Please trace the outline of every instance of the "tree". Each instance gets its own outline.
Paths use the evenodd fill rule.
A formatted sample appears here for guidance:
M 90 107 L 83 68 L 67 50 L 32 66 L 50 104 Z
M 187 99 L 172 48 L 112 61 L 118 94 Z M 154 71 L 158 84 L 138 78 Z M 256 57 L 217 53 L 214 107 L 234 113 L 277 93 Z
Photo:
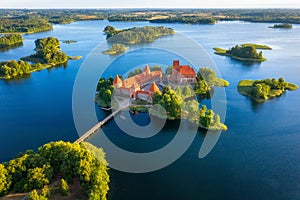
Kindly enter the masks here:
M 30 200 L 40 200 L 40 198 L 37 191 L 36 190 L 32 190 L 34 191 L 30 192 L 27 199 Z
M 206 95 L 209 89 L 208 85 L 205 80 L 200 80 L 195 84 L 194 91 L 195 89 L 195 94 L 198 94 L 196 95 L 201 96 Z
M 182 93 L 184 97 L 188 97 L 193 96 L 193 92 L 190 87 L 189 85 L 185 85 L 182 91 Z
M 64 196 L 67 196 L 69 192 L 69 187 L 67 182 L 63 179 L 61 179 L 60 189 L 60 193 Z
M 0 164 L 0 196 L 5 195 L 9 190 L 11 183 L 11 181 L 7 171 L 4 165 L 2 164 Z

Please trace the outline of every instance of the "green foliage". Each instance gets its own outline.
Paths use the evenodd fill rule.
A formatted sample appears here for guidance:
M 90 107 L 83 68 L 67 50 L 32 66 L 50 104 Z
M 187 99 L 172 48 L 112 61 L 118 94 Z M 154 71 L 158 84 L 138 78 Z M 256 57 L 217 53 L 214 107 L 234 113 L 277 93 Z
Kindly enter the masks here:
M 69 193 L 69 187 L 67 182 L 63 179 L 61 179 L 60 186 L 60 192 L 63 196 L 67 196 Z
M 150 22 L 155 23 L 179 23 L 196 24 L 214 24 L 216 23 L 216 19 L 214 17 L 208 16 L 210 17 L 191 16 L 181 16 L 179 17 L 172 17 L 157 19 L 150 20 Z
M 14 77 L 15 76 L 24 74 L 29 73 L 34 69 L 35 69 L 35 66 L 31 65 L 30 64 L 30 63 L 22 61 L 17 61 L 14 60 L 10 61 L 0 62 L 0 76 L 8 78 Z
M 61 52 L 60 45 L 60 43 L 58 39 L 53 37 L 47 37 L 49 38 L 38 39 L 35 41 L 36 49 L 35 47 L 36 52 L 37 53 L 29 57 L 35 58 L 38 58 L 42 60 L 45 63 L 58 65 L 56 64 L 62 64 L 67 62 L 68 60 L 68 56 L 63 52 Z
M 288 29 L 293 28 L 292 24 L 286 23 L 282 23 L 284 24 L 276 24 L 273 26 L 268 28 L 287 28 Z
M 10 175 L 9 177 L 8 174 L 7 170 L 3 164 L 0 164 L 0 196 L 7 194 L 7 193 L 9 190 L 11 183 Z
M 162 26 L 157 27 L 155 26 L 147 26 L 143 27 L 136 27 L 128 29 L 118 30 L 117 31 L 114 27 L 112 28 L 107 28 L 107 26 L 104 30 L 107 35 L 107 41 L 117 43 L 133 44 L 142 43 L 150 43 L 162 36 L 174 34 L 174 30 L 170 28 L 166 28 Z
M 18 34 L 7 34 L 0 37 L 0 49 L 2 48 L 6 48 L 12 46 L 16 44 L 22 43 L 23 41 L 22 35 Z
M 257 49 L 272 50 L 272 48 L 266 45 L 257 44 L 253 44 L 247 43 L 245 44 L 240 45 L 243 47 L 250 46 L 251 46 Z
M 241 46 L 235 45 L 237 46 L 233 47 L 226 51 L 227 54 L 238 57 L 242 58 L 251 59 L 256 59 L 260 60 L 263 59 L 262 53 L 261 52 L 257 52 L 256 48 L 253 46 Z
M 30 200 L 40 200 L 40 198 L 38 194 L 37 190 L 32 190 L 34 191 L 30 192 L 27 199 Z
M 238 91 L 242 94 L 248 96 L 254 100 L 258 102 L 262 102 L 276 96 L 280 96 L 281 94 L 287 90 L 294 90 L 299 89 L 297 85 L 291 83 L 285 82 L 284 78 L 279 78 L 278 80 L 274 78 L 273 79 L 255 80 L 242 80 L 238 85 Z
M 111 100 L 114 89 L 113 84 L 113 79 L 111 76 L 110 78 L 106 80 L 105 78 L 101 78 L 98 83 L 96 88 L 97 94 L 95 100 L 97 104 L 103 107 L 110 107 L 111 105 Z
M 106 199 L 106 195 L 109 189 L 108 185 L 109 181 L 109 176 L 107 172 L 107 164 L 105 160 L 105 155 L 102 149 L 98 149 L 90 144 L 86 143 L 81 144 L 65 142 L 59 141 L 61 142 L 53 142 L 45 145 L 39 148 L 37 153 L 30 151 L 11 161 L 5 166 L 0 164 L 1 179 L 0 184 L 0 191 L 2 196 L 13 189 L 17 192 L 27 192 L 36 189 L 42 189 L 41 195 L 40 199 L 47 199 L 50 194 L 49 188 L 46 185 L 50 184 L 54 175 L 58 175 L 67 180 L 72 181 L 74 177 L 79 177 L 80 183 L 84 188 L 88 195 L 97 195 L 101 197 L 100 199 Z M 36 197 L 37 193 L 33 191 L 31 196 Z M 97 183 L 97 187 L 93 186 Z
M 122 44 L 116 43 L 118 44 L 113 44 L 109 50 L 105 51 L 104 51 L 101 53 L 114 55 L 119 54 L 125 52 L 129 47 L 126 46 Z
M 29 16 L 31 17 L 15 18 L 0 18 L 0 32 L 3 33 L 29 33 L 47 31 L 52 30 L 52 26 L 47 20 L 37 16 Z
M 165 71 L 165 75 L 171 75 L 172 74 L 172 70 L 173 66 L 168 66 L 170 67 L 167 67 Z

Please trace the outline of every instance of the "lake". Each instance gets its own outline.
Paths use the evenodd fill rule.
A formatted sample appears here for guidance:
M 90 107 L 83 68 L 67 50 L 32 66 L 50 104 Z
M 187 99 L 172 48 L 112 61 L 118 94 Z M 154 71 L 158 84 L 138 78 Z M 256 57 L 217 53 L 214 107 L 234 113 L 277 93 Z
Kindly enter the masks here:
M 198 159 L 198 154 L 205 135 L 204 131 L 199 131 L 191 146 L 177 161 L 167 167 L 157 171 L 144 174 L 132 174 L 110 169 L 111 189 L 108 196 L 110 200 L 121 199 L 258 199 L 300 199 L 300 90 L 289 92 L 278 98 L 273 99 L 263 104 L 257 104 L 237 92 L 237 84 L 241 79 L 285 78 L 285 80 L 300 85 L 299 73 L 300 47 L 300 25 L 294 25 L 293 29 L 287 30 L 266 28 L 273 24 L 263 23 L 231 22 L 222 22 L 215 25 L 162 24 L 165 26 L 174 28 L 176 32 L 186 35 L 197 42 L 207 53 L 214 62 L 223 78 L 229 81 L 230 85 L 226 90 L 227 110 L 225 123 L 228 127 L 228 131 L 222 133 L 214 149 L 203 159 Z M 0 80 L 0 161 L 7 161 L 15 156 L 20 152 L 29 149 L 34 149 L 48 142 L 61 140 L 74 142 L 78 137 L 72 115 L 72 94 L 74 82 L 78 71 L 90 52 L 99 44 L 105 42 L 105 36 L 101 33 L 105 26 L 109 24 L 119 29 L 136 26 L 157 25 L 146 22 L 130 22 L 84 21 L 65 25 L 55 25 L 52 31 L 28 35 L 24 35 L 24 46 L 0 53 L 0 60 L 16 59 L 34 53 L 34 39 L 53 36 L 61 40 L 77 40 L 75 44 L 61 44 L 61 49 L 71 56 L 82 55 L 83 59 L 69 62 L 67 66 L 54 68 L 34 73 L 29 77 L 17 80 Z M 141 139 L 133 139 L 127 136 L 117 126 L 114 120 L 102 128 L 106 135 L 119 146 L 134 152 L 145 152 L 159 149 L 172 140 L 177 131 L 178 122 L 168 123 L 159 134 L 145 142 Z M 126 72 L 141 62 L 153 62 L 156 58 L 158 63 L 168 66 L 176 56 L 156 50 L 142 49 L 117 60 L 106 70 L 105 76 L 113 75 Z M 244 43 L 257 43 L 269 45 L 274 50 L 262 52 L 269 61 L 251 64 L 239 62 L 228 57 L 218 56 L 213 53 L 213 47 L 222 47 L 227 48 Z M 137 124 L 147 125 L 150 117 L 146 114 L 140 114 L 132 117 Z M 108 115 L 95 106 L 99 120 Z

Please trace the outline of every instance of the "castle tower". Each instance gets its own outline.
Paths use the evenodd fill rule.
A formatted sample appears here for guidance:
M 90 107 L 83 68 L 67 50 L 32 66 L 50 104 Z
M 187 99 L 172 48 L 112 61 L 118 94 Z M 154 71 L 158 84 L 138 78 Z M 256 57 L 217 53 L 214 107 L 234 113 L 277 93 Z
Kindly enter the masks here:
M 146 65 L 144 69 L 144 72 L 146 72 L 146 74 L 150 75 L 151 73 L 150 69 L 148 65 Z
M 113 82 L 114 88 L 117 89 L 122 87 L 122 80 L 121 79 L 117 74 Z
M 155 82 L 153 82 L 150 87 L 149 90 L 149 95 L 152 96 L 153 96 L 154 93 L 160 91 L 160 89 L 159 88 Z

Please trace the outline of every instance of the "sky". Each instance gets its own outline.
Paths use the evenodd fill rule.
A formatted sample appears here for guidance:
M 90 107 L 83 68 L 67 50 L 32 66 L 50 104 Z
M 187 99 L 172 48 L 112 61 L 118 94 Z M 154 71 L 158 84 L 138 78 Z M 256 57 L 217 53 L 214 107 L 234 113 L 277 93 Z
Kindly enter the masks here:
M 0 8 L 300 8 L 300 0 L 0 0 Z

